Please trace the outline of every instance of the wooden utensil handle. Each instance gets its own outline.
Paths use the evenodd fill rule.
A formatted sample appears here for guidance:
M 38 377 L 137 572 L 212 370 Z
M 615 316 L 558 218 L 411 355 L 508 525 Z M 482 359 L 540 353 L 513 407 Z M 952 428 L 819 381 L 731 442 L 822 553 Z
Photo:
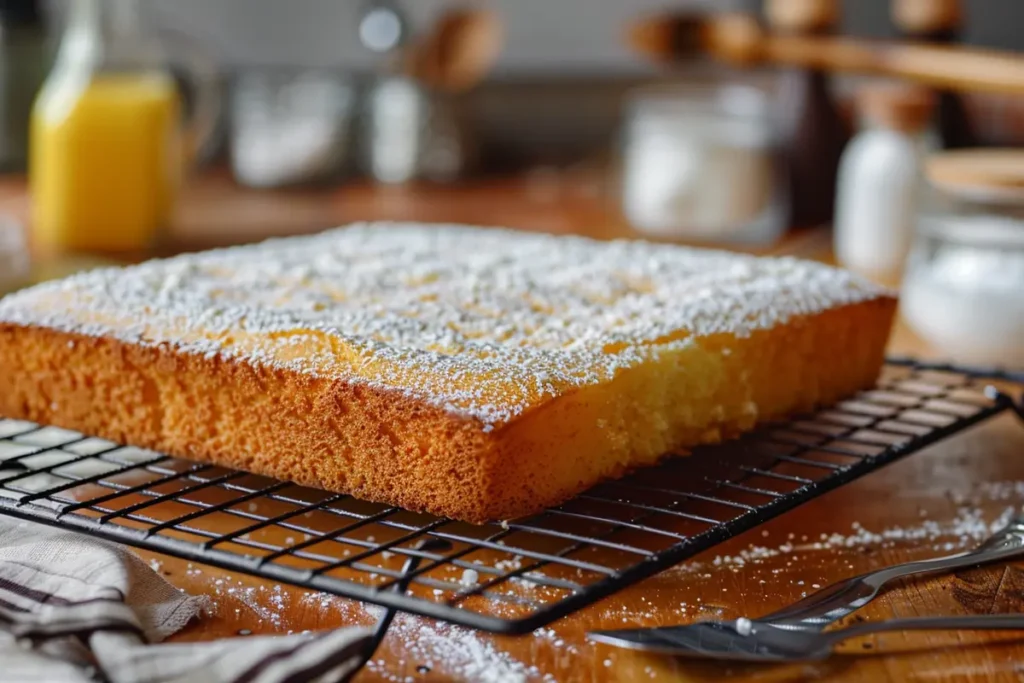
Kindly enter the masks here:
M 996 51 L 919 43 L 892 43 L 814 36 L 769 35 L 765 36 L 759 53 L 763 61 L 829 70 L 894 76 L 945 89 L 998 92 L 1005 94 L 1024 94 L 1024 56 Z
M 995 51 L 921 44 L 911 44 L 903 46 L 888 48 L 878 53 L 881 64 L 881 72 L 919 81 L 936 87 L 949 89 L 987 91 L 1006 94 L 1024 94 L 1024 57 Z

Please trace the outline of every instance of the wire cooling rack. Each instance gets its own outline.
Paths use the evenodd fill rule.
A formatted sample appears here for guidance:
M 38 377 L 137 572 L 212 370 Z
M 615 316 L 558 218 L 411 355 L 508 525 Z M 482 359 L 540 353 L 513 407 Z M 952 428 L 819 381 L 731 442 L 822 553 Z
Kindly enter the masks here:
M 762 428 L 734 442 L 694 450 L 691 454 L 598 486 L 568 502 L 530 518 L 477 527 L 206 464 L 195 463 L 53 427 L 0 418 L 0 511 L 184 558 L 494 632 L 524 633 L 556 620 L 876 468 L 1016 406 L 1008 394 L 1020 389 L 1005 375 L 999 389 L 976 372 L 890 360 L 877 388 L 811 415 Z

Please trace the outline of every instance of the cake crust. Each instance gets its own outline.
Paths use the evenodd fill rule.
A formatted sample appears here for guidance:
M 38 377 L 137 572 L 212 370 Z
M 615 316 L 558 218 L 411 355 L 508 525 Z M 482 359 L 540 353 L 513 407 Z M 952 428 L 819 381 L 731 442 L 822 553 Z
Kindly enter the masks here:
M 119 441 L 417 510 L 475 522 L 524 516 L 560 502 L 602 480 L 657 461 L 666 452 L 728 437 L 750 428 L 758 421 L 816 407 L 873 384 L 881 364 L 896 301 L 887 293 L 841 271 L 793 260 L 771 260 L 636 243 L 605 245 L 588 241 L 455 227 L 381 225 L 350 228 L 325 234 L 87 274 L 0 300 L 0 414 L 53 424 Z M 554 249 L 554 260 L 579 272 L 548 275 L 524 261 Z M 448 252 L 457 246 L 486 255 L 476 262 Z M 340 273 L 362 258 L 378 263 L 359 273 Z M 265 264 L 267 282 L 244 289 Z M 733 277 L 723 287 L 720 268 L 732 268 Z M 405 265 L 400 277 L 391 277 L 396 261 Z M 502 259 L 485 256 L 504 245 Z

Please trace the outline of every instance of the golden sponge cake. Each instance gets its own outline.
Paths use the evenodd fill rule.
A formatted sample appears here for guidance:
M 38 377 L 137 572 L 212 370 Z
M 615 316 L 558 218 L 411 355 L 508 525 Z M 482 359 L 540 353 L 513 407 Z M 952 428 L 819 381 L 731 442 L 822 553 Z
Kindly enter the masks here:
M 765 258 L 631 241 L 607 242 L 447 225 L 360 224 L 319 234 L 148 262 L 134 267 L 96 270 L 31 288 L 0 300 L 0 414 L 70 428 L 102 437 L 404 507 L 475 522 L 528 515 L 638 466 L 650 465 L 671 451 L 736 435 L 760 421 L 828 403 L 875 382 L 896 304 L 890 294 L 845 271 L 790 258 Z

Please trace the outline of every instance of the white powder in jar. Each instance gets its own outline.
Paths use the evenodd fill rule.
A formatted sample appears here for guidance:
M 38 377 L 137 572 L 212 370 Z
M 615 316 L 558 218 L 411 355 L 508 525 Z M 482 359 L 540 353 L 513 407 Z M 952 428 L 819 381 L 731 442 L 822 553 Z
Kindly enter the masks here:
M 1008 219 L 994 218 L 963 219 L 964 234 L 978 240 L 973 243 L 936 241 L 931 254 L 918 253 L 913 256 L 903 287 L 901 298 L 902 313 L 911 326 L 922 338 L 959 362 L 1024 368 L 1024 227 Z M 1020 248 L 1013 249 L 1003 245 L 995 238 L 1008 231 L 1019 231 Z
M 643 233 L 654 236 L 720 240 L 771 241 L 782 228 L 781 214 L 775 204 L 778 181 L 773 139 L 764 93 L 755 88 L 740 86 L 717 89 L 685 89 L 637 99 L 631 110 L 623 153 L 622 208 L 631 225 Z
M 631 161 L 637 168 L 628 173 L 625 182 L 625 209 L 632 223 L 644 233 L 661 236 L 726 236 L 741 231 L 769 206 L 774 183 L 772 163 L 766 151 L 752 148 L 715 146 L 713 142 L 701 141 L 695 138 L 687 140 L 654 140 L 637 144 Z

